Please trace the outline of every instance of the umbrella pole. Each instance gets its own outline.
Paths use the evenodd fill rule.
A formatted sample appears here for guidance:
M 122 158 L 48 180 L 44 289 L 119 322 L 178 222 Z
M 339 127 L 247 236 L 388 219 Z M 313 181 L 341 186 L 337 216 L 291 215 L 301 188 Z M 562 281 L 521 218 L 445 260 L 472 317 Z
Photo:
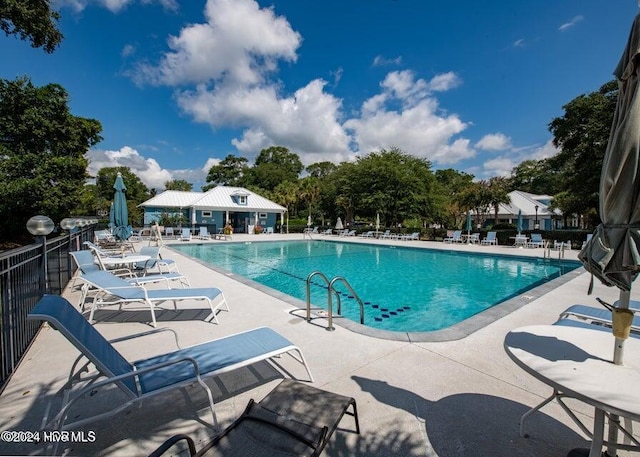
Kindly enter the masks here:
M 616 456 L 617 450 L 618 432 L 618 428 L 620 421 L 618 415 L 610 415 L 609 420 L 608 444 L 607 448 L 606 455 L 611 456 Z M 624 343 L 626 339 L 618 336 L 615 336 L 615 343 L 613 361 L 615 365 L 622 365 L 624 357 Z M 630 298 L 630 291 L 620 290 L 618 306 L 618 309 L 628 310 Z

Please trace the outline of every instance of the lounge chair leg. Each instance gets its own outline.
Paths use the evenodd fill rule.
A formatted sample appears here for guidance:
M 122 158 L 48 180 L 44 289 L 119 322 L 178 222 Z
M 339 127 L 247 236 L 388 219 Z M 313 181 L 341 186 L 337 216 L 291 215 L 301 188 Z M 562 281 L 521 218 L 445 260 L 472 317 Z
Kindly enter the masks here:
M 157 326 L 156 318 L 155 316 L 154 307 L 153 303 L 150 302 L 152 301 L 147 300 L 148 306 L 149 304 L 152 320 L 152 325 L 155 329 Z

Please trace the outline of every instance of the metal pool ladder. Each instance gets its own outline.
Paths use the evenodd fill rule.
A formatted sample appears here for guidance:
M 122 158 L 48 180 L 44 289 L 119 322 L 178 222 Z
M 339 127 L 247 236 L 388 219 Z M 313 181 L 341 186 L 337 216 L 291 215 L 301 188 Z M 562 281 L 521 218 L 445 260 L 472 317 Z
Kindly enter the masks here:
M 362 301 L 345 278 L 340 276 L 337 276 L 330 280 L 321 271 L 314 271 L 307 276 L 306 283 L 306 321 L 311 322 L 311 290 L 310 292 L 311 279 L 315 276 L 319 276 L 324 280 L 327 285 L 328 321 L 327 331 L 335 331 L 332 322 L 332 292 L 337 298 L 337 313 L 341 315 L 341 301 L 340 294 L 334 288 L 335 283 L 341 282 L 345 285 L 359 305 L 360 311 L 360 323 L 364 325 L 364 305 Z

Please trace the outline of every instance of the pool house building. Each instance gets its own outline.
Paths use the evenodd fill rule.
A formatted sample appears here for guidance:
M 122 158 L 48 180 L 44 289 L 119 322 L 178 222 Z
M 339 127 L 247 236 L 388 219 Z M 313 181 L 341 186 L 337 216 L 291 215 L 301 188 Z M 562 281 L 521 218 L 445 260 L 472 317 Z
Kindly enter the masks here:
M 274 231 L 277 223 L 282 226 L 286 208 L 244 188 L 225 186 L 218 186 L 205 192 L 194 192 L 167 190 L 140 204 L 144 211 L 144 223 L 146 227 L 159 221 L 164 214 L 173 217 L 182 215 L 183 225 L 194 227 L 206 226 L 209 233 L 216 233 L 224 227 L 227 222 L 232 226 L 234 233 L 253 233 L 254 227 L 258 225 L 268 232 Z

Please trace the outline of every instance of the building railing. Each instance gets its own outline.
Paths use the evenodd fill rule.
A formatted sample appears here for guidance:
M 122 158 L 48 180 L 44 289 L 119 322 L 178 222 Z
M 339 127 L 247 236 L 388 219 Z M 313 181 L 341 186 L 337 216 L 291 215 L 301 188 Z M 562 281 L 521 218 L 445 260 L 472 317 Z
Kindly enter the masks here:
M 0 253 L 0 394 L 34 338 L 40 326 L 39 322 L 27 320 L 27 315 L 37 303 L 44 293 L 61 294 L 75 272 L 69 252 L 80 249 L 84 241 L 92 241 L 95 226 L 91 225 L 78 230 L 70 235 L 60 236 L 46 240 L 45 244 L 38 243 L 6 251 Z M 43 265 L 46 261 L 46 271 Z

